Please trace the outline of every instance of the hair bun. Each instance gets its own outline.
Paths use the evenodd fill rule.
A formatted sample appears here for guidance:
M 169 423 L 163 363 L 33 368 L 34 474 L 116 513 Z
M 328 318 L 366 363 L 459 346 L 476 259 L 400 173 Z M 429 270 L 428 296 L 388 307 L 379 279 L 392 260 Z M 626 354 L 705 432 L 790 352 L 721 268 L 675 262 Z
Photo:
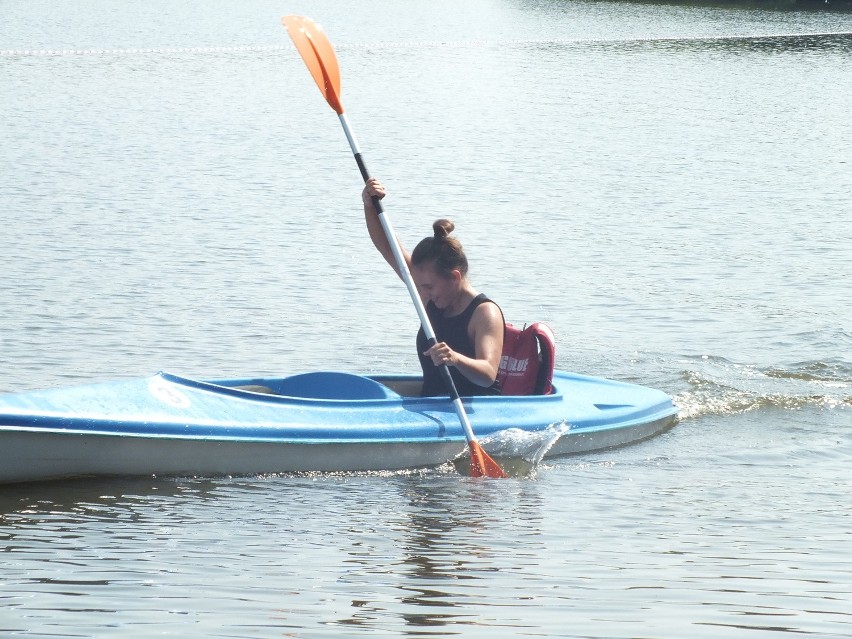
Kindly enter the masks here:
M 453 231 L 455 227 L 453 222 L 447 219 L 438 219 L 433 224 L 433 229 L 435 240 L 446 240 Z
M 437 273 L 444 277 L 450 277 L 453 271 L 458 271 L 465 277 L 468 271 L 468 263 L 462 246 L 458 239 L 450 235 L 455 229 L 454 223 L 447 219 L 439 219 L 433 223 L 433 236 L 427 237 L 420 241 L 411 253 L 411 265 L 417 265 L 428 262 L 433 264 Z

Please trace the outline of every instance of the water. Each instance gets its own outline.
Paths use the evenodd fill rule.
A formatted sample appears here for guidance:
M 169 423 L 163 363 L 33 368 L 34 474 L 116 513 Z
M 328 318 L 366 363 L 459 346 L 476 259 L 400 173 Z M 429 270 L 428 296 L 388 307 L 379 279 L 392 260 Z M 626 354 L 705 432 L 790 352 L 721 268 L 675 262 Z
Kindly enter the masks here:
M 452 215 L 470 256 L 474 284 L 500 302 L 510 322 L 545 321 L 556 331 L 558 367 L 661 387 L 676 397 L 683 418 L 673 430 L 639 445 L 544 463 L 531 477 L 482 483 L 448 469 L 403 474 L 120 480 L 2 487 L 0 491 L 0 634 L 12 637 L 116 636 L 333 637 L 361 635 L 599 637 L 852 636 L 852 529 L 846 507 L 852 487 L 852 294 L 852 122 L 852 15 L 839 13 L 780 13 L 591 2 L 339 3 L 94 3 L 3 2 L 0 24 L 0 218 L 3 227 L 0 392 L 170 372 L 205 377 L 281 374 L 320 368 L 411 372 L 416 319 L 405 291 L 370 247 L 362 228 L 358 175 L 336 117 L 323 101 L 278 22 L 284 12 L 311 15 L 325 27 L 338 50 L 348 113 L 371 169 L 389 185 L 388 212 L 409 247 L 440 216 Z

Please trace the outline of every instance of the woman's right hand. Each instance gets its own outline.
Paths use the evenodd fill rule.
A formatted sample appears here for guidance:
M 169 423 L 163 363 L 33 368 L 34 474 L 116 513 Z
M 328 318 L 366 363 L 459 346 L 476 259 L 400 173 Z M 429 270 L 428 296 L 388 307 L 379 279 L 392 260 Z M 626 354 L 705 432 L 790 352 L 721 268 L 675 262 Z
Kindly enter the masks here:
M 396 260 L 393 248 L 389 242 L 379 212 L 373 202 L 373 198 L 383 199 L 386 194 L 385 187 L 377 178 L 370 178 L 366 183 L 362 192 L 362 196 L 365 220 L 369 235 L 374 245 L 385 260 L 402 279 L 402 275 Z M 400 249 L 407 265 L 410 269 L 410 256 L 400 244 Z
M 386 194 L 385 188 L 379 180 L 375 178 L 370 178 L 366 183 L 362 193 L 362 199 L 365 205 L 372 203 L 372 197 L 377 197 L 382 200 Z

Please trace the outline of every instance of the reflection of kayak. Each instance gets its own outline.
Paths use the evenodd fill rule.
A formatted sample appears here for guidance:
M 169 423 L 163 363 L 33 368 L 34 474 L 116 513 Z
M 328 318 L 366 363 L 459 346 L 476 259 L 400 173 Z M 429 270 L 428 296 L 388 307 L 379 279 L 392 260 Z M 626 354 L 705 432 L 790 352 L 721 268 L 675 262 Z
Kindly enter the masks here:
M 15 394 L 0 395 L 0 483 L 78 476 L 133 475 L 209 476 L 284 472 L 393 470 L 441 465 L 466 450 L 464 434 L 449 399 L 415 397 L 420 379 L 407 375 L 366 376 L 336 372 L 311 372 L 284 378 L 237 379 L 202 382 L 164 373 L 147 378 Z M 549 456 L 601 449 L 647 438 L 673 425 L 677 412 L 668 394 L 646 387 L 555 371 L 552 395 L 464 398 L 473 429 L 488 451 L 487 437 L 510 428 L 539 433 L 552 424 L 568 423 L 570 429 L 547 451 Z

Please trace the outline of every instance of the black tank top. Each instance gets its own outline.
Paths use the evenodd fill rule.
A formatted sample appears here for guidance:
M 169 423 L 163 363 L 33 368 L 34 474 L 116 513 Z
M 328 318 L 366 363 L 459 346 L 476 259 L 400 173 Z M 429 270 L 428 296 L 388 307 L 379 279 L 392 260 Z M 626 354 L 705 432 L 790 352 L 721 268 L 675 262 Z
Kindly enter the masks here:
M 475 309 L 484 302 L 494 302 L 482 294 L 478 294 L 461 314 L 447 318 L 431 301 L 427 304 L 426 311 L 438 342 L 445 342 L 455 351 L 472 358 L 476 356 L 475 347 L 468 333 L 468 327 Z M 422 354 L 429 348 L 422 326 L 417 335 L 417 351 L 423 373 L 423 383 L 422 396 L 436 396 L 447 395 L 449 392 L 441 376 L 439 367 L 435 366 L 431 358 Z M 489 395 L 500 395 L 500 383 L 496 381 L 489 387 L 482 387 L 472 382 L 454 367 L 450 366 L 450 371 L 457 390 L 460 396 Z

